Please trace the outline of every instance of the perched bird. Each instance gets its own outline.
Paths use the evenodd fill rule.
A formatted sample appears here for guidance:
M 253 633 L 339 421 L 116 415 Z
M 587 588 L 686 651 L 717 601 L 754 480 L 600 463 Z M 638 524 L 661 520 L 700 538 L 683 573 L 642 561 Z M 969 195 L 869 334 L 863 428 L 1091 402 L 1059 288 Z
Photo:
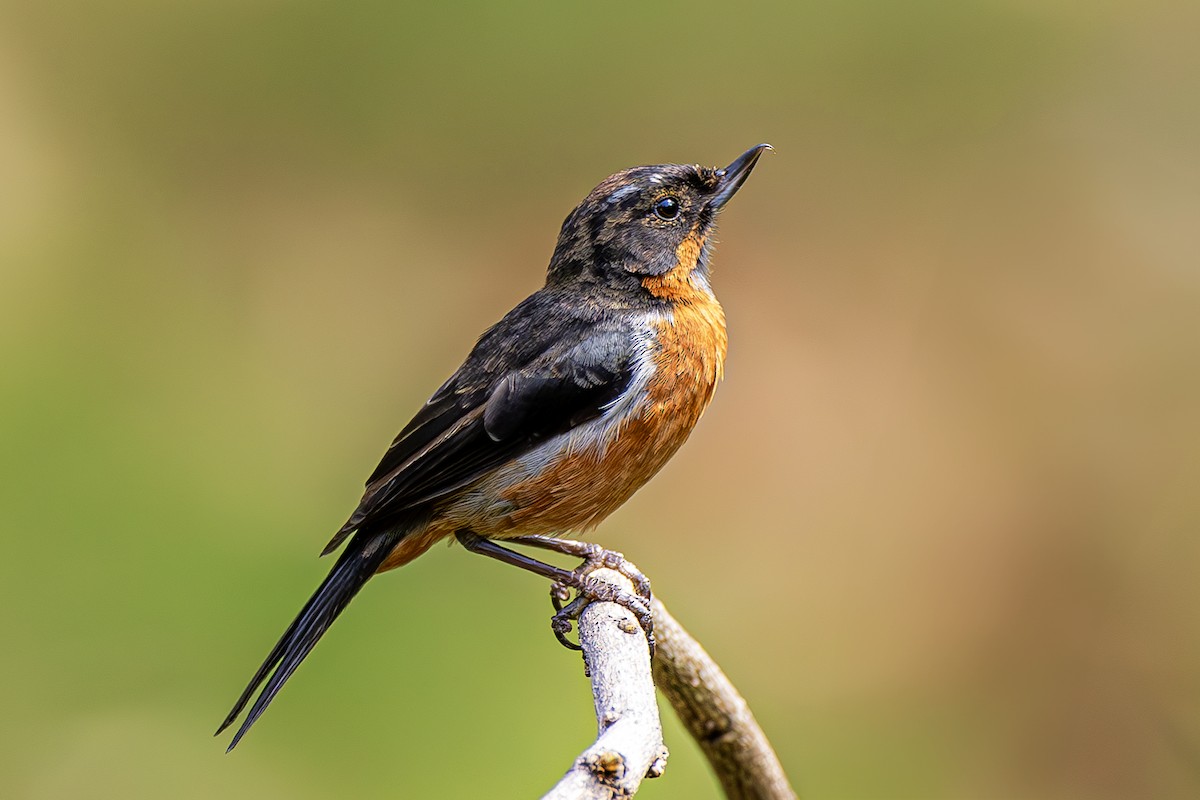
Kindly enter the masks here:
M 543 286 L 482 335 L 460 368 L 439 388 L 395 439 L 368 480 L 361 503 L 323 551 L 328 555 L 349 539 L 331 571 L 260 667 L 217 733 L 233 724 L 263 681 L 267 681 L 228 748 L 233 749 L 343 609 L 372 575 L 406 564 L 446 537 L 454 536 L 470 550 L 507 561 L 598 597 L 603 593 L 579 574 L 548 565 L 496 544 L 498 539 L 591 557 L 606 550 L 556 537 L 591 530 L 647 482 L 682 445 L 711 399 L 722 374 L 727 342 L 724 313 L 710 286 L 709 269 L 717 214 L 744 183 L 768 144 L 752 147 L 723 169 L 671 164 L 630 168 L 606 178 L 564 220 Z M 648 606 L 629 596 L 614 598 L 631 604 L 648 628 Z

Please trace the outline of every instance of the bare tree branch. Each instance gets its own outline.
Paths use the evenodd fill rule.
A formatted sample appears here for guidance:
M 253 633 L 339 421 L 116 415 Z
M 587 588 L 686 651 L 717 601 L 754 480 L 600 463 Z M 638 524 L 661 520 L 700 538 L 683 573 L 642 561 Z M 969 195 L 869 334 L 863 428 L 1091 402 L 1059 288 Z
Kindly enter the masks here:
M 612 602 L 593 602 L 586 606 L 579 618 L 579 632 L 587 673 L 591 677 L 598 728 L 598 739 L 579 756 L 563 778 L 544 796 L 543 800 L 608 800 L 632 797 L 645 777 L 658 777 L 664 770 L 667 757 L 656 699 L 646 637 L 632 612 Z M 631 594 L 634 589 L 629 579 L 614 570 L 599 569 L 590 573 L 590 577 L 608 582 Z
M 729 800 L 797 800 L 775 753 L 744 700 L 726 676 L 695 639 L 690 636 L 656 597 L 651 602 L 658 648 L 651 666 L 645 634 L 631 611 L 611 602 L 588 603 L 578 621 L 587 675 L 591 677 L 599 737 L 575 761 L 563 778 L 544 796 L 543 800 L 608 800 L 633 797 L 644 778 L 661 776 L 667 759 L 655 693 L 655 684 L 668 700 L 709 761 Z M 627 577 L 611 569 L 597 569 L 589 575 L 631 593 L 633 586 Z
M 730 800 L 795 800 L 796 794 L 791 787 L 775 753 L 744 700 L 716 663 L 655 597 L 652 602 L 657 648 L 653 666 L 656 685 L 667 698 L 690 733 L 700 746 Z

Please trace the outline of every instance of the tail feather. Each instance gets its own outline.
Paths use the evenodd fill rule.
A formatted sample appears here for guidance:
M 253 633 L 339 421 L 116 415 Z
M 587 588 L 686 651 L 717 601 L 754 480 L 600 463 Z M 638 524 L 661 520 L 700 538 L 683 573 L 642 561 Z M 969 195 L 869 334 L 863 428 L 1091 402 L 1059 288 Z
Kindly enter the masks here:
M 253 677 L 215 734 L 219 735 L 236 720 L 264 680 L 267 684 L 252 705 L 246 718 L 230 743 L 227 752 L 231 751 L 265 710 L 288 679 L 337 617 L 386 558 L 399 538 L 396 534 L 371 534 L 360 532 L 341 554 L 331 571 L 288 628 Z

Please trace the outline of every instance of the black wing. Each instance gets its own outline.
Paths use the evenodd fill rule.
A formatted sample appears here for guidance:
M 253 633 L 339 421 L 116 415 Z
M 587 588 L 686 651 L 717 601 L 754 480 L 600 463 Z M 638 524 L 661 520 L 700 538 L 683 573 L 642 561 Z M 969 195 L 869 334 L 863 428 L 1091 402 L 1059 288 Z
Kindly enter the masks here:
M 482 337 L 464 364 L 399 434 L 370 478 L 360 505 L 324 551 L 331 552 L 355 529 L 386 527 L 410 512 L 469 484 L 491 470 L 527 452 L 542 441 L 598 416 L 627 388 L 632 372 L 633 341 L 628 329 L 525 307 L 538 301 L 537 294 Z M 530 317 L 540 317 L 541 325 L 528 325 Z

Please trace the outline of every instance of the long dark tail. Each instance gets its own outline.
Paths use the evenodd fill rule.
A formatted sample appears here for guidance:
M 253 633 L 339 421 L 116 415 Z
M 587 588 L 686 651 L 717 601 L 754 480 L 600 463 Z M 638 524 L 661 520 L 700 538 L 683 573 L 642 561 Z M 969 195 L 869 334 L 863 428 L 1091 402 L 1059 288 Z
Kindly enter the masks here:
M 226 751 L 231 751 L 262 714 L 288 679 L 333 622 L 387 557 L 401 536 L 393 533 L 385 534 L 360 532 L 352 540 L 340 556 L 329 574 L 285 632 L 256 673 L 216 733 L 218 735 L 236 720 L 262 682 L 267 679 L 266 686 L 258 696 Z

